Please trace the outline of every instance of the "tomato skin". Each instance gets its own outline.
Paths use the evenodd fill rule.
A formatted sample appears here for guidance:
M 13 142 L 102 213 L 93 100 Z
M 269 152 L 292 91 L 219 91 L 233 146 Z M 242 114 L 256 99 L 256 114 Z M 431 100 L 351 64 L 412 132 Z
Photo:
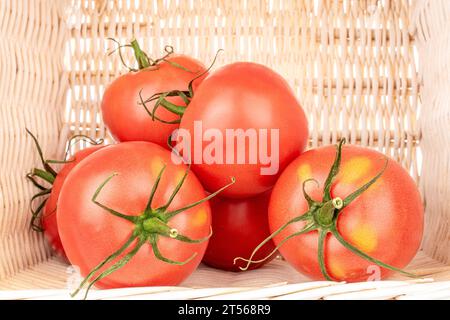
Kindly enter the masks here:
M 138 216 L 144 211 L 152 188 L 158 174 L 165 163 L 166 167 L 152 203 L 152 208 L 164 205 L 186 170 L 186 166 L 173 164 L 170 152 L 156 144 L 145 142 L 126 142 L 103 149 L 80 163 L 69 175 L 62 189 L 58 205 L 58 227 L 67 256 L 71 264 L 79 267 L 82 275 L 86 276 L 95 266 L 123 245 L 130 237 L 135 227 L 133 223 L 113 215 L 94 204 L 91 200 L 98 187 L 114 173 L 118 173 L 101 192 L 97 200 L 104 205 L 125 214 Z M 207 241 L 195 244 L 186 243 L 160 236 L 158 242 L 159 249 L 164 256 L 174 260 L 183 261 L 197 253 L 195 258 L 183 266 L 171 265 L 155 258 L 150 244 L 146 243 L 130 261 L 122 268 L 95 284 L 101 288 L 113 288 L 135 286 L 177 285 L 195 270 L 202 258 L 207 246 Z M 209 203 L 205 203 L 185 211 L 172 218 L 168 223 L 171 228 L 175 228 L 182 234 L 194 239 L 205 238 L 210 232 L 211 220 Z M 176 209 L 192 203 L 205 197 L 205 191 L 191 171 L 169 209 Z M 124 252 L 129 252 L 133 246 Z
M 64 249 L 58 232 L 57 221 L 57 202 L 63 185 L 68 175 L 78 163 L 93 153 L 104 147 L 105 146 L 93 146 L 79 151 L 65 164 L 58 173 L 53 184 L 51 193 L 44 207 L 41 221 L 45 236 L 53 249 L 59 256 L 65 257 Z
M 395 267 L 403 268 L 412 260 L 419 248 L 423 232 L 423 207 L 417 186 L 405 170 L 394 160 L 390 159 L 386 169 L 380 179 L 343 210 L 337 221 L 338 230 L 345 240 L 371 256 Z M 302 182 L 313 177 L 319 182 L 321 188 L 317 188 L 314 182 L 307 183 L 306 190 L 314 200 L 320 201 L 323 194 L 323 186 L 335 156 L 335 149 L 332 145 L 305 152 L 288 166 L 281 176 L 274 188 L 269 206 L 269 222 L 272 233 L 290 219 L 307 211 L 308 206 L 302 194 Z M 331 191 L 332 197 L 344 198 L 370 180 L 381 171 L 385 162 L 385 156 L 379 152 L 356 146 L 344 146 L 340 171 L 333 184 Z M 328 272 L 335 281 L 362 281 L 379 277 L 385 278 L 392 272 L 383 268 L 378 269 L 374 264 L 357 256 L 341 245 L 333 235 L 328 234 L 325 243 L 325 263 Z M 325 279 L 320 271 L 317 257 L 318 237 L 317 230 L 296 237 L 290 240 L 279 250 L 283 257 L 300 272 L 314 279 Z M 300 230 L 304 223 L 298 222 L 289 226 L 273 240 L 277 244 L 288 235 Z
M 212 215 L 212 222 L 213 234 L 209 242 L 203 261 L 206 264 L 212 267 L 229 271 L 242 271 L 238 268 L 247 266 L 243 261 L 236 261 L 236 265 L 233 260 L 237 257 L 249 258 L 255 247 L 270 235 L 268 220 L 268 207 L 270 196 L 270 191 L 249 199 L 228 199 L 217 197 L 210 200 Z M 255 257 L 256 260 L 264 258 L 273 251 L 275 247 L 271 240 L 269 243 L 262 247 Z M 264 262 L 250 265 L 249 270 L 258 268 L 271 261 L 277 255 L 275 254 Z
M 223 192 L 222 196 L 233 198 L 244 198 L 254 196 L 268 190 L 273 186 L 282 170 L 294 159 L 298 156 L 307 145 L 308 135 L 308 126 L 306 117 L 296 97 L 286 81 L 279 75 L 267 67 L 255 63 L 245 62 L 240 62 L 227 65 L 208 76 L 196 92 L 181 121 L 180 128 L 190 132 L 191 138 L 191 157 L 194 161 L 192 168 L 208 191 L 215 190 L 226 183 L 232 175 L 237 179 L 235 184 Z M 279 171 L 273 175 L 261 175 L 260 169 L 269 165 L 263 165 L 258 151 L 258 161 L 251 165 L 248 160 L 243 164 L 237 164 L 235 160 L 231 165 L 225 162 L 221 164 L 195 163 L 194 144 L 200 137 L 194 137 L 194 121 L 202 121 L 203 132 L 209 129 L 219 130 L 224 138 L 222 154 L 226 155 L 226 145 L 225 138 L 227 129 L 267 129 L 269 137 L 272 129 L 279 130 Z M 235 137 L 234 142 L 235 159 L 244 150 L 237 150 Z M 249 144 L 247 140 L 245 151 L 249 160 Z M 203 142 L 202 149 L 202 155 L 206 146 L 211 142 Z M 270 142 L 267 147 L 270 151 Z
M 135 72 L 129 72 L 116 78 L 105 90 L 101 106 L 104 123 L 107 127 L 116 141 L 122 142 L 129 141 L 144 141 L 153 142 L 167 148 L 167 139 L 174 129 L 178 128 L 178 124 L 166 124 L 152 119 L 140 103 L 139 93 L 142 88 L 142 96 L 144 100 L 150 97 L 154 94 L 174 90 L 187 90 L 189 82 L 206 70 L 202 63 L 190 57 L 183 55 L 173 55 L 165 59 L 179 64 L 193 72 L 188 72 L 165 61 L 160 62 L 157 68 L 151 67 Z M 155 115 L 167 121 L 177 120 L 177 116 L 163 108 L 159 108 Z M 181 98 L 176 97 L 166 99 L 179 105 L 184 105 Z M 194 81 L 193 85 L 194 91 L 207 74 Z M 151 110 L 155 104 L 151 102 L 146 105 Z

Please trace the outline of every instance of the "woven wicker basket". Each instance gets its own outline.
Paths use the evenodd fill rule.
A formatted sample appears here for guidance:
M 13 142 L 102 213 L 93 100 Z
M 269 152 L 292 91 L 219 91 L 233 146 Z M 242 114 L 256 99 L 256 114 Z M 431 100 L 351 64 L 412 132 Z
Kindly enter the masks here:
M 279 258 L 260 270 L 243 273 L 229 273 L 202 266 L 180 287 L 135 288 L 92 292 L 91 298 L 158 299 L 254 299 L 265 298 L 288 299 L 383 299 L 450 298 L 450 207 L 444 200 L 450 197 L 450 2 L 445 0 L 365 0 L 290 0 L 138 1 L 116 0 L 0 0 L 0 190 L 0 299 L 68 298 L 66 284 L 71 275 L 67 265 L 52 255 L 42 236 L 30 230 L 28 203 L 34 189 L 22 177 L 37 161 L 30 139 L 25 135 L 25 126 L 39 134 L 47 155 L 61 156 L 68 136 L 73 133 L 83 133 L 95 138 L 104 137 L 105 129 L 99 117 L 99 104 L 105 84 L 125 70 L 117 57 L 105 55 L 111 45 L 105 38 L 113 37 L 123 42 L 137 36 L 148 52 L 157 56 L 164 45 L 171 44 L 180 52 L 192 55 L 206 62 L 211 61 L 218 48 L 224 48 L 226 53 L 220 56 L 218 65 L 240 60 L 250 60 L 268 65 L 286 77 L 296 92 L 309 118 L 312 147 L 336 142 L 342 136 L 352 143 L 373 147 L 397 159 L 419 183 L 426 206 L 426 229 L 422 250 L 408 268 L 425 278 L 412 281 L 396 274 L 388 281 L 349 284 L 309 281 Z

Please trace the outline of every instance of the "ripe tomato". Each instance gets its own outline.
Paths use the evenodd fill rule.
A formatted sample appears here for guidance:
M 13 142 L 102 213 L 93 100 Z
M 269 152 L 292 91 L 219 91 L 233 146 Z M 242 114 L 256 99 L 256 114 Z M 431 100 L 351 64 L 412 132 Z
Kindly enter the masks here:
M 47 200 L 43 212 L 41 222 L 46 237 L 52 247 L 60 256 L 65 257 L 64 249 L 58 232 L 57 221 L 57 202 L 63 185 L 67 176 L 78 163 L 90 155 L 104 147 L 102 146 L 94 146 L 82 150 L 76 153 L 61 169 L 58 173 L 54 181 L 50 195 Z
M 380 153 L 366 148 L 351 146 L 339 147 L 327 146 L 305 152 L 289 165 L 280 177 L 273 190 L 269 207 L 269 223 L 272 232 L 282 231 L 274 237 L 274 243 L 278 245 L 289 236 L 293 237 L 279 249 L 282 256 L 300 272 L 314 279 L 326 278 L 335 280 L 360 281 L 371 279 L 384 278 L 394 271 L 404 272 L 398 269 L 405 267 L 415 255 L 421 242 L 423 227 L 423 208 L 418 190 L 414 182 L 408 174 L 399 164 Z M 303 184 L 305 188 L 305 196 L 302 196 Z
M 173 90 L 182 90 L 186 89 L 190 81 L 204 72 L 205 68 L 202 63 L 186 55 L 172 55 L 153 66 L 147 66 L 137 71 L 131 71 L 115 79 L 105 90 L 101 105 L 103 119 L 106 126 L 117 141 L 146 141 L 156 143 L 167 148 L 167 139 L 174 129 L 178 128 L 178 123 L 167 124 L 153 119 L 149 116 L 143 106 L 139 104 L 140 99 L 139 94 L 142 89 L 142 97 L 150 97 L 157 93 Z M 160 107 L 156 113 L 157 117 L 169 122 L 177 120 L 178 116 Z M 184 105 L 182 99 L 178 97 L 171 97 L 166 100 L 179 105 Z M 200 77 L 193 82 L 194 89 L 198 86 L 206 75 Z M 155 103 L 146 105 L 151 108 Z M 179 65 L 187 69 L 181 69 Z
M 176 165 L 172 162 L 171 153 L 158 145 L 146 142 L 128 142 L 104 148 L 83 161 L 69 174 L 62 188 L 57 209 L 58 229 L 69 261 L 80 268 L 81 274 L 86 277 L 82 285 L 89 283 L 89 287 L 95 283 L 102 288 L 137 286 L 170 285 L 178 284 L 194 271 L 203 257 L 211 227 L 210 208 L 207 200 L 215 194 L 209 196 L 198 203 L 205 195 L 203 188 L 192 172 L 188 174 L 184 164 Z
M 223 196 L 234 198 L 243 198 L 253 196 L 268 190 L 273 186 L 282 170 L 301 153 L 307 144 L 308 134 L 307 120 L 303 111 L 288 83 L 279 75 L 267 67 L 255 63 L 240 62 L 224 66 L 209 76 L 195 92 L 191 101 L 182 118 L 180 125 L 181 132 L 190 132 L 190 158 L 193 162 L 192 168 L 207 190 L 214 190 L 228 181 L 230 176 L 237 178 L 236 183 L 230 188 L 224 191 Z M 269 168 L 272 163 L 274 171 L 266 175 L 261 174 L 262 168 Z M 258 139 L 253 146 L 245 132 Z M 231 133 L 234 128 L 236 135 L 227 142 L 227 132 Z M 179 147 L 183 142 L 180 136 L 174 140 Z M 212 161 L 205 159 L 208 153 L 217 158 Z M 203 161 L 197 161 L 195 153 L 203 155 Z M 215 134 L 208 137 L 200 136 L 208 131 Z M 240 163 L 237 159 L 245 156 L 245 160 Z M 243 137 L 245 144 L 237 145 Z M 213 145 L 219 146 L 215 151 L 211 151 Z M 200 123 L 202 131 L 195 129 Z M 262 157 L 268 155 L 268 162 Z M 229 154 L 231 161 L 226 160 Z M 279 133 L 279 139 L 275 136 Z M 262 135 L 265 130 L 266 136 Z
M 258 196 L 246 199 L 226 199 L 217 197 L 210 200 L 212 216 L 212 222 L 213 234 L 210 239 L 203 261 L 203 262 L 212 267 L 230 271 L 240 271 L 239 267 L 243 266 L 243 262 L 234 263 L 235 257 L 248 257 L 252 252 L 255 247 L 270 235 L 268 220 L 268 208 L 270 192 L 266 192 Z M 275 247 L 272 241 L 263 246 L 255 258 L 261 259 L 267 256 L 273 251 Z M 255 269 L 260 267 L 272 260 L 276 256 L 273 253 L 269 258 L 259 263 L 250 265 L 250 269 Z

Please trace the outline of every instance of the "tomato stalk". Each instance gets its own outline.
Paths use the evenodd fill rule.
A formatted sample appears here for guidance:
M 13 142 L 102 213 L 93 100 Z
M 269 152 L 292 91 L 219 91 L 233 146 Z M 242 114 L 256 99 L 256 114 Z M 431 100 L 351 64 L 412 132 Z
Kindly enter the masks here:
M 117 270 L 121 268 L 134 257 L 141 247 L 145 244 L 150 244 L 154 255 L 159 260 L 174 265 L 185 265 L 197 256 L 197 252 L 184 261 L 176 261 L 163 256 L 158 247 L 158 241 L 159 237 L 164 237 L 183 242 L 190 243 L 201 243 L 208 240 L 212 234 L 212 230 L 206 237 L 199 239 L 192 239 L 180 233 L 178 229 L 170 227 L 170 220 L 178 214 L 203 203 L 214 197 L 235 183 L 235 179 L 231 177 L 231 182 L 213 193 L 204 198 L 178 209 L 173 210 L 169 210 L 169 207 L 175 198 L 182 186 L 189 172 L 189 166 L 164 205 L 154 208 L 153 205 L 153 200 L 166 166 L 162 167 L 153 185 L 145 208 L 141 214 L 137 215 L 131 215 L 119 212 L 97 201 L 98 196 L 105 187 L 118 173 L 114 173 L 105 179 L 96 190 L 91 200 L 96 205 L 100 207 L 110 214 L 128 221 L 134 224 L 133 230 L 129 238 L 124 245 L 101 262 L 94 268 L 90 272 L 81 283 L 79 287 L 71 294 L 72 297 L 76 295 L 88 284 L 84 298 L 86 298 L 91 287 L 98 281 Z M 126 255 L 100 273 L 99 270 L 107 264 L 117 258 L 130 247 L 133 247 Z
M 135 57 L 138 63 L 139 70 L 141 70 L 149 67 L 150 66 L 151 66 L 149 59 L 149 58 L 146 53 L 142 51 L 137 40 L 135 38 L 130 44 L 134 52 Z
M 117 47 L 113 50 L 108 53 L 108 55 L 111 55 L 117 51 L 120 59 L 123 65 L 131 72 L 137 72 L 145 69 L 149 70 L 153 70 L 157 69 L 160 62 L 164 61 L 168 63 L 177 68 L 179 68 L 187 72 L 193 72 L 185 67 L 173 61 L 168 60 L 167 58 L 174 53 L 174 49 L 172 46 L 168 45 L 164 47 L 165 54 L 160 58 L 156 59 L 152 59 L 148 56 L 146 52 L 141 49 L 139 44 L 136 39 L 132 40 L 129 44 L 122 44 L 112 37 L 107 39 L 116 43 Z M 122 53 L 122 48 L 132 48 L 134 55 L 138 65 L 138 69 L 131 67 L 126 63 Z
M 43 152 L 38 140 L 28 128 L 26 131 L 31 137 L 37 150 L 43 168 L 35 168 L 25 176 L 26 178 L 40 191 L 33 195 L 30 201 L 30 208 L 32 215 L 30 222 L 30 227 L 35 231 L 40 232 L 44 231 L 40 222 L 36 222 L 41 218 L 42 211 L 46 204 L 48 195 L 51 193 L 53 184 L 57 176 L 57 171 L 50 164 L 63 164 L 71 162 L 68 158 L 73 145 L 81 141 L 85 141 L 93 145 L 98 145 L 103 143 L 103 138 L 96 141 L 91 138 L 84 135 L 75 135 L 70 138 L 68 142 L 66 152 L 63 160 L 52 160 L 44 158 Z M 34 202 L 39 199 L 42 199 L 40 203 L 34 208 Z M 45 186 L 42 182 L 41 181 L 45 182 Z
M 266 260 L 271 256 L 288 240 L 294 237 L 313 231 L 318 231 L 318 260 L 320 269 L 323 276 L 328 280 L 333 280 L 328 273 L 325 261 L 324 253 L 325 239 L 330 232 L 342 245 L 353 253 L 360 257 L 381 267 L 412 277 L 417 277 L 415 275 L 390 265 L 386 264 L 379 260 L 372 257 L 354 246 L 344 239 L 338 229 L 337 224 L 338 218 L 345 208 L 376 182 L 383 174 L 388 164 L 388 159 L 386 158 L 385 165 L 378 174 L 365 184 L 349 195 L 344 199 L 337 197 L 333 198 L 331 194 L 331 188 L 335 178 L 339 172 L 342 154 L 342 149 L 345 139 L 342 139 L 336 149 L 336 157 L 325 182 L 324 191 L 321 201 L 315 201 L 307 194 L 305 187 L 308 182 L 314 182 L 318 185 L 317 179 L 308 179 L 303 182 L 303 195 L 307 202 L 309 207 L 307 211 L 284 224 L 254 249 L 249 259 L 239 257 L 235 259 L 235 264 L 238 260 L 242 260 L 248 264 L 244 267 L 240 267 L 241 270 L 247 270 L 252 263 L 260 263 Z M 286 229 L 289 225 L 301 221 L 305 221 L 304 226 L 298 231 L 284 238 L 270 254 L 263 259 L 257 260 L 253 260 L 254 256 L 262 246 Z
M 181 122 L 181 119 L 187 107 L 190 103 L 194 95 L 193 86 L 194 81 L 200 78 L 209 72 L 214 65 L 217 59 L 218 55 L 223 49 L 217 50 L 217 52 L 210 66 L 203 72 L 195 77 L 189 82 L 187 90 L 175 90 L 153 94 L 152 96 L 144 100 L 142 94 L 142 90 L 140 90 L 139 95 L 140 102 L 138 103 L 143 106 L 145 110 L 154 122 L 156 120 L 166 124 L 177 124 Z M 162 107 L 179 117 L 177 118 L 179 119 L 168 121 L 160 118 L 156 116 L 156 112 L 159 107 Z M 171 102 L 167 99 L 171 97 L 178 97 L 182 99 L 184 104 L 182 105 L 178 105 Z M 146 105 L 151 102 L 155 102 L 152 110 Z

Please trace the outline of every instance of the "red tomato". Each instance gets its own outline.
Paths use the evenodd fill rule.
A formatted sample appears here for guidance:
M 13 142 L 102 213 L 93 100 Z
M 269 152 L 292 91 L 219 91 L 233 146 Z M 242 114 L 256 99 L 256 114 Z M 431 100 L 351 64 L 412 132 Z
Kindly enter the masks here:
M 211 227 L 210 207 L 207 201 L 192 207 L 183 209 L 205 197 L 205 193 L 200 183 L 192 172 L 185 176 L 186 168 L 184 164 L 176 165 L 172 162 L 171 153 L 158 145 L 146 142 L 128 142 L 104 148 L 83 161 L 69 174 L 61 191 L 57 211 L 59 232 L 69 261 L 80 268 L 81 273 L 91 285 L 95 283 L 102 288 L 140 286 L 177 285 L 195 270 L 203 257 Z M 175 187 L 182 185 L 177 194 Z M 99 276 L 96 281 L 93 276 Z M 161 179 L 158 186 L 159 175 Z
M 270 235 L 268 220 L 268 206 L 270 195 L 270 191 L 252 198 L 244 199 L 227 199 L 216 197 L 210 201 L 212 216 L 212 222 L 213 234 L 210 240 L 204 257 L 203 262 L 212 267 L 230 271 L 240 271 L 239 267 L 245 266 L 242 262 L 233 263 L 236 257 L 249 257 L 255 247 Z M 267 256 L 273 251 L 275 247 L 272 241 L 262 247 L 255 259 L 262 259 Z M 270 258 L 260 263 L 250 265 L 250 269 L 255 269 L 260 267 L 272 260 L 276 256 L 273 254 Z
M 42 227 L 44 230 L 44 234 L 54 250 L 61 256 L 65 257 L 64 249 L 58 232 L 57 223 L 57 217 L 56 213 L 57 209 L 57 203 L 61 189 L 67 176 L 78 163 L 90 155 L 104 147 L 102 146 L 94 146 L 82 150 L 76 153 L 62 168 L 58 173 L 53 183 L 52 190 L 50 195 L 45 205 L 41 221 Z
M 129 72 L 117 78 L 106 88 L 101 105 L 104 123 L 117 141 L 146 141 L 156 143 L 167 148 L 167 139 L 174 129 L 178 128 L 178 123 L 169 124 L 154 120 L 149 116 L 143 106 L 139 104 L 140 100 L 139 94 L 141 89 L 143 98 L 148 98 L 157 93 L 173 90 L 185 90 L 191 80 L 205 71 L 204 65 L 193 58 L 183 55 L 173 55 L 153 66 L 134 72 Z M 156 116 L 166 121 L 174 121 L 179 117 L 163 108 L 159 108 L 156 112 Z M 166 100 L 179 105 L 185 105 L 180 97 L 171 97 Z M 206 75 L 206 74 L 193 82 L 194 89 L 198 86 Z M 170 63 L 176 63 L 191 71 L 189 72 Z M 148 108 L 152 109 L 154 102 L 146 104 Z
M 339 172 L 330 183 L 330 193 L 323 188 L 337 153 L 333 145 L 306 151 L 289 165 L 280 177 L 273 190 L 269 207 L 269 220 L 271 231 L 274 232 L 292 219 L 302 217 L 306 220 L 291 223 L 279 234 L 273 238 L 277 245 L 288 236 L 300 231 L 307 225 L 313 226 L 311 231 L 305 231 L 289 240 L 279 249 L 284 258 L 300 272 L 314 279 L 322 279 L 326 276 L 331 279 L 341 281 L 360 281 L 387 277 L 390 273 L 406 266 L 415 255 L 420 245 L 423 229 L 423 208 L 418 190 L 414 182 L 408 174 L 399 164 L 380 153 L 369 149 L 355 146 L 343 146 Z M 369 187 L 353 200 L 346 198 L 365 184 Z M 302 184 L 305 183 L 305 190 L 312 198 L 310 205 L 302 193 Z M 320 256 L 324 257 L 321 271 Z M 316 179 L 319 185 L 311 181 L 307 179 Z M 319 244 L 323 238 L 323 246 Z
M 308 141 L 308 127 L 305 115 L 293 92 L 286 81 L 279 75 L 267 67 L 255 63 L 240 62 L 225 66 L 210 75 L 194 93 L 193 97 L 181 120 L 180 128 L 190 133 L 192 168 L 207 190 L 214 190 L 228 181 L 230 176 L 236 177 L 236 184 L 224 191 L 223 196 L 234 198 L 243 198 L 253 196 L 268 190 L 273 186 L 283 169 L 302 152 Z M 195 146 L 196 141 L 202 141 L 202 136 L 194 130 L 195 124 L 200 122 L 204 133 L 208 130 L 218 132 L 223 139 L 205 137 L 204 141 Z M 212 162 L 204 158 L 199 164 L 194 153 L 207 154 L 212 142 L 219 146 L 213 155 L 219 157 Z M 266 153 L 274 158 L 270 162 L 278 169 L 270 174 L 262 175 L 260 169 L 270 167 L 260 155 L 265 153 L 262 144 L 270 152 Z M 229 145 L 226 141 L 227 129 L 243 129 L 239 137 L 246 139 L 244 148 L 238 149 L 238 137 L 231 137 Z M 248 130 L 257 136 L 258 143 L 250 149 L 251 144 L 243 132 Z M 232 155 L 231 161 L 226 160 L 227 151 Z M 238 162 L 236 158 L 245 156 L 245 161 Z M 259 134 L 266 129 L 266 137 Z M 180 138 L 176 141 L 179 147 L 182 142 Z M 275 135 L 278 131 L 279 137 L 278 144 Z M 279 150 L 279 157 L 275 154 Z

